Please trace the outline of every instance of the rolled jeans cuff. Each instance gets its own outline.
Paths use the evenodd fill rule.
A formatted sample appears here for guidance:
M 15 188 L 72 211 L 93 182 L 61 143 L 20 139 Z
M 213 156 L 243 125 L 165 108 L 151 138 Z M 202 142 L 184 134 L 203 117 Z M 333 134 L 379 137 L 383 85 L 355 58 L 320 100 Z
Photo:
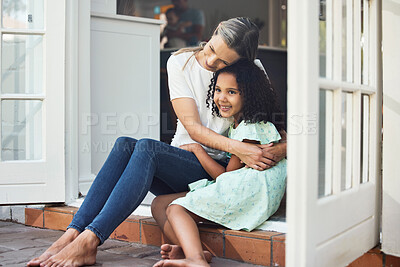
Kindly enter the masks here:
M 98 230 L 91 226 L 87 226 L 85 229 L 92 231 L 95 235 L 99 238 L 100 242 L 99 246 L 103 244 L 107 238 L 108 237 L 104 237 Z
M 81 233 L 85 230 L 84 229 L 75 224 L 70 224 L 67 228 L 67 230 L 71 228 L 72 228 L 76 230 L 80 233 Z

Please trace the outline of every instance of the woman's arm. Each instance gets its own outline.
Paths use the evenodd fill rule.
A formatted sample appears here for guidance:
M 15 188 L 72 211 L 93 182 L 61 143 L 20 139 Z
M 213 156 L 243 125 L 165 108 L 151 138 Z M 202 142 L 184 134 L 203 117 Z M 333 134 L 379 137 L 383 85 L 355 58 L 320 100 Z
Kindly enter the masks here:
M 264 148 L 272 150 L 268 145 L 260 145 L 250 144 L 227 138 L 209 129 L 201 124 L 200 118 L 195 100 L 191 98 L 177 98 L 172 100 L 172 105 L 177 116 L 189 134 L 192 139 L 206 146 L 231 153 L 235 155 L 249 167 L 259 170 L 263 170 L 276 165 L 273 154 L 267 151 L 263 153 Z
M 194 153 L 202 166 L 211 177 L 215 179 L 224 172 L 231 171 L 238 169 L 244 166 L 244 164 L 240 163 L 240 159 L 233 155 L 226 168 L 221 165 L 212 158 L 211 158 L 200 144 L 196 143 L 188 144 L 179 147 L 190 152 Z

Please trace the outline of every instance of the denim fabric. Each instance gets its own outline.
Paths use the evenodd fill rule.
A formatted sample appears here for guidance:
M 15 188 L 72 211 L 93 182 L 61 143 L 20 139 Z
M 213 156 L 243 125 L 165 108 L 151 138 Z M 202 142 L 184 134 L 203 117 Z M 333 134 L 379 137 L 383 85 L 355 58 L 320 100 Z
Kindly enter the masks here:
M 99 172 L 81 206 L 68 228 L 74 228 L 81 232 L 85 229 L 89 229 L 99 237 L 101 244 L 105 241 L 118 225 L 124 221 L 140 204 L 149 191 L 156 195 L 158 195 L 188 191 L 188 184 L 203 178 L 211 179 L 193 153 L 171 146 L 162 142 L 150 139 L 143 139 L 137 140 L 127 137 L 119 137 L 116 142 L 105 163 Z

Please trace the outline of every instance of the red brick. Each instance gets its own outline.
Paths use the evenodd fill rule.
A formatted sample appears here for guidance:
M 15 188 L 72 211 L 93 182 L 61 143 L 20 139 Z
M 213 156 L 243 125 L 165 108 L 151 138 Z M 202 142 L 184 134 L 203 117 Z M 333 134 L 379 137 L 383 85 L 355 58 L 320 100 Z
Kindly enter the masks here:
M 30 226 L 43 228 L 44 224 L 43 217 L 43 210 L 38 209 L 26 208 L 25 209 L 25 224 Z
M 110 236 L 110 238 L 111 238 L 124 241 L 133 242 L 140 242 L 140 223 L 138 222 L 125 221 L 119 225 Z
M 225 238 L 225 258 L 229 258 L 266 266 L 270 265 L 271 257 L 270 253 L 271 249 L 271 241 L 251 238 L 242 237 L 238 236 L 226 235 Z
M 52 211 L 45 210 L 44 213 L 44 228 L 52 229 L 57 230 L 63 230 L 65 231 L 67 227 L 71 222 L 73 217 L 73 214 L 69 214 Z

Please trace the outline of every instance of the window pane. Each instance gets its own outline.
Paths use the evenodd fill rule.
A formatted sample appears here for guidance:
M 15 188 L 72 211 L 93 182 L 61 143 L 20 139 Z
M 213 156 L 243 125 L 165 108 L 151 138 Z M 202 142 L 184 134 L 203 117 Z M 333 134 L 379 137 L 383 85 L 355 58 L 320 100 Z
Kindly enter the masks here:
M 322 0 L 320 0 L 320 4 L 319 25 L 319 73 L 320 77 L 326 77 L 326 56 L 327 58 L 326 51 L 326 1 Z
M 361 108 L 361 162 L 360 160 L 361 166 L 361 172 L 360 183 L 363 183 L 368 182 L 369 178 L 369 122 L 370 113 L 369 106 L 369 96 L 367 95 L 362 95 Z
M 342 123 L 341 128 L 342 126 L 341 141 L 341 190 L 345 190 L 351 188 L 352 180 L 352 129 L 353 125 L 352 116 L 353 116 L 352 111 L 352 93 L 342 93 Z
M 3 100 L 1 103 L 1 121 L 2 125 L 1 130 L 1 157 L 2 161 L 17 160 L 38 160 L 42 158 L 42 101 L 36 100 Z
M 347 8 L 346 4 L 347 0 L 342 0 L 342 80 L 345 81 L 347 80 Z
M 2 24 L 4 28 L 32 29 L 44 29 L 44 0 L 2 0 L 2 17 L 3 19 Z
M 332 91 L 324 90 L 320 90 L 319 123 L 319 168 L 318 197 L 321 197 L 332 194 L 332 170 L 333 156 L 332 152 L 333 146 L 333 95 Z
M 35 94 L 42 93 L 43 81 L 43 37 L 35 35 L 22 35 L 4 34 L 2 37 L 2 80 L 1 93 L 30 94 Z

